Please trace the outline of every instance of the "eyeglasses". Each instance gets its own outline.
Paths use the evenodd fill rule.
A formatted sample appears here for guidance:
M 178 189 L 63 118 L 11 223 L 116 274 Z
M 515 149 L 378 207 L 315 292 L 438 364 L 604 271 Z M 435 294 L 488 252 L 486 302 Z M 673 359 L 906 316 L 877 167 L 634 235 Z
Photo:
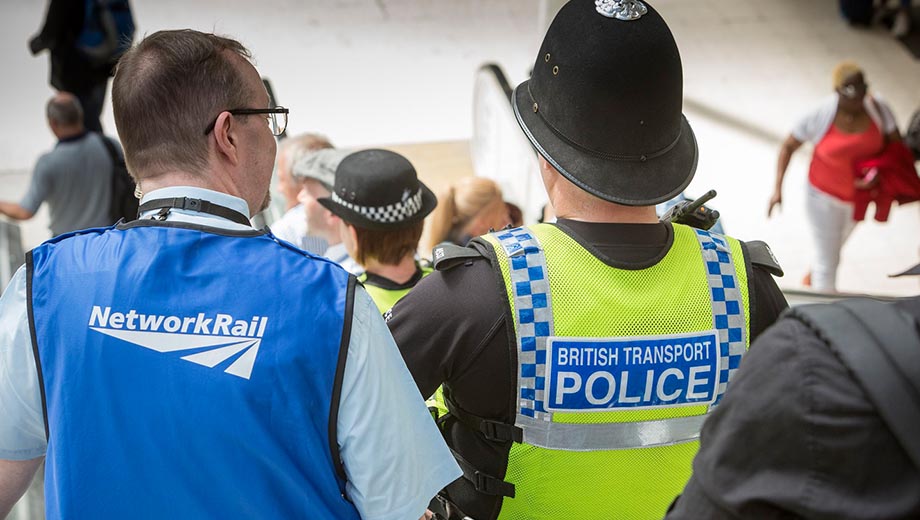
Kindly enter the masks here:
M 285 107 L 277 106 L 278 107 L 259 109 L 242 108 L 225 110 L 232 115 L 263 115 L 267 122 L 271 131 L 274 136 L 279 136 L 283 134 L 287 126 L 289 110 Z M 209 134 L 214 129 L 217 118 L 207 126 L 203 135 Z
M 839 89 L 840 94 L 847 98 L 853 99 L 859 97 L 867 92 L 868 87 L 867 83 L 862 83 L 860 84 L 849 84 L 841 86 Z

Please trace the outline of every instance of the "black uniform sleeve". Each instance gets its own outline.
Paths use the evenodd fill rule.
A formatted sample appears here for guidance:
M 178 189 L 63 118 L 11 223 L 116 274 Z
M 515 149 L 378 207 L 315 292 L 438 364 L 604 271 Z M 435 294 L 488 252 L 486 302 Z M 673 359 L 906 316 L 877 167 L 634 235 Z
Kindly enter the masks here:
M 425 278 L 394 306 L 388 320 L 388 325 L 422 394 L 429 397 L 440 384 L 449 381 L 462 384 L 457 378 L 472 380 L 489 374 L 481 373 L 484 360 L 474 363 L 487 349 L 493 355 L 504 358 L 503 362 L 497 359 L 487 363 L 493 366 L 496 361 L 507 366 L 507 348 L 485 349 L 493 341 L 506 342 L 504 302 L 505 295 L 500 293 L 491 265 L 484 257 L 444 271 L 436 271 Z M 480 382 L 477 386 L 485 388 L 491 386 Z
M 786 299 L 770 273 L 754 265 L 752 272 L 752 276 L 748 286 L 752 294 L 749 294 L 751 318 L 750 324 L 751 338 L 752 343 L 767 329 L 776 322 L 780 315 L 788 306 Z
M 701 448 L 693 463 L 694 474 L 666 519 L 791 518 L 916 518 L 920 513 L 920 477 L 863 392 L 831 351 L 810 329 L 795 319 L 785 318 L 764 333 L 744 359 L 728 393 L 704 425 L 701 436 Z
M 461 409 L 475 415 L 509 423 L 513 421 L 516 372 L 509 350 L 515 343 L 510 340 L 513 329 L 508 324 L 507 297 L 489 261 L 484 258 L 467 260 L 447 270 L 434 272 L 424 279 L 394 306 L 388 324 L 407 365 L 423 396 L 430 396 L 442 382 Z M 493 444 L 449 416 L 442 426 L 442 431 L 449 445 L 461 453 L 470 464 L 489 475 L 504 479 L 510 443 Z M 468 480 L 460 478 L 449 486 L 446 491 L 454 501 L 464 505 L 464 513 L 475 518 L 488 519 L 495 518 L 501 506 L 501 497 L 478 493 Z
M 777 285 L 770 271 L 773 270 L 770 266 L 751 261 L 751 250 L 746 242 L 741 242 L 742 250 L 746 260 L 745 264 L 748 278 L 750 323 L 751 344 L 759 335 L 776 322 L 782 311 L 789 307 L 783 294 Z

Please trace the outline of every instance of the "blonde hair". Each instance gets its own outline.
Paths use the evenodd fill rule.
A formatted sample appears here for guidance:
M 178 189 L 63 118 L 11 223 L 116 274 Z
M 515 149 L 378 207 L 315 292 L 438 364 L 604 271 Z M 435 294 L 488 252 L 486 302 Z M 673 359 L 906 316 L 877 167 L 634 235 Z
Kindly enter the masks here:
M 862 68 L 856 63 L 852 61 L 843 61 L 836 65 L 832 72 L 833 86 L 835 90 L 840 89 L 846 79 L 856 74 L 864 74 Z
M 458 181 L 445 192 L 438 196 L 438 204 L 431 216 L 431 227 L 428 236 L 427 245 L 429 249 L 442 242 L 449 240 L 456 239 L 464 227 L 479 213 L 497 200 L 501 200 L 503 196 L 500 187 L 493 181 L 487 178 L 471 176 L 462 178 Z

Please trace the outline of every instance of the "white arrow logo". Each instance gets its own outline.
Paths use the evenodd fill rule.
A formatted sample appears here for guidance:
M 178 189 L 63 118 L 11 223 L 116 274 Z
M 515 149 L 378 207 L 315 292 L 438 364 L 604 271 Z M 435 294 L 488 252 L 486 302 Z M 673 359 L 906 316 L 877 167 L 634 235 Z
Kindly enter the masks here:
M 241 356 L 228 367 L 224 372 L 249 380 L 262 339 L 232 337 L 212 335 L 204 335 L 113 329 L 98 327 L 89 327 L 93 330 L 142 347 L 164 353 L 215 347 L 211 349 L 182 357 L 182 359 L 211 368 L 216 366 L 237 354 L 243 352 Z

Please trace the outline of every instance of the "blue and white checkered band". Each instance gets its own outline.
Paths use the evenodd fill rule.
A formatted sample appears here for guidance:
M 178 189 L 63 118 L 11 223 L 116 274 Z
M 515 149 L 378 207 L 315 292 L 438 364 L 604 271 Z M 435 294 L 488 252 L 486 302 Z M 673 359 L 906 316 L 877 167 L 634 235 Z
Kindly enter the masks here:
M 724 237 L 707 231 L 695 230 L 701 249 L 712 297 L 712 309 L 714 328 L 718 331 L 721 362 L 717 397 L 711 408 L 718 404 L 726 389 L 728 382 L 734 375 L 746 350 L 746 329 L 744 307 L 730 247 Z
M 331 198 L 334 202 L 360 214 L 370 220 L 381 223 L 396 223 L 401 222 L 417 214 L 422 209 L 422 191 L 421 188 L 413 195 L 400 202 L 378 207 L 358 205 L 344 200 L 334 192 L 331 194 Z
M 552 416 L 543 407 L 544 400 L 546 368 L 546 349 L 547 337 L 553 335 L 553 319 L 545 257 L 536 237 L 525 227 L 494 233 L 508 257 L 513 298 L 517 321 L 518 373 L 518 415 L 550 421 Z

